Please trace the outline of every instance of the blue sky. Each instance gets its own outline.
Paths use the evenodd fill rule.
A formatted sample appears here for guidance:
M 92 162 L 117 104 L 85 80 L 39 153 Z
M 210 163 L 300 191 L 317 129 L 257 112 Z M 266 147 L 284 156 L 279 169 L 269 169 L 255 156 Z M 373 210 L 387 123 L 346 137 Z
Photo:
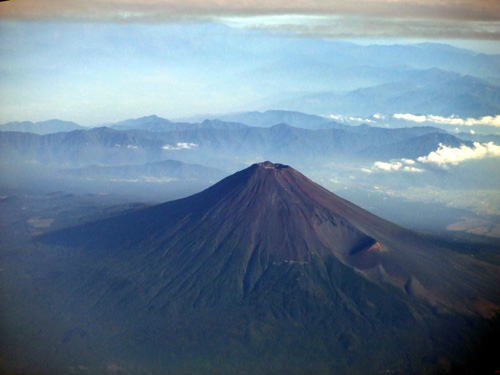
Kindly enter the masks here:
M 0 123 L 24 120 L 38 121 L 59 118 L 90 125 L 153 114 L 170 118 L 206 113 L 215 113 L 248 109 L 268 96 L 287 91 L 314 91 L 319 87 L 303 78 L 294 82 L 290 80 L 284 88 L 277 87 L 266 71 L 271 64 L 284 63 L 287 73 L 300 75 L 298 66 L 320 59 L 311 55 L 317 46 L 330 41 L 346 40 L 364 44 L 386 44 L 437 41 L 474 49 L 479 52 L 500 53 L 500 6 L 497 0 L 458 0 L 442 1 L 420 0 L 351 0 L 296 2 L 273 1 L 233 2 L 228 0 L 183 2 L 172 0 L 113 1 L 109 0 L 18 0 L 0 3 L 0 66 L 2 78 L 0 85 Z
M 237 80 L 239 72 L 251 68 L 249 62 L 256 63 L 245 49 L 240 49 L 239 45 L 247 46 L 254 42 L 253 37 L 242 36 L 225 26 L 198 24 L 139 25 L 68 23 L 15 23 L 1 24 L 1 60 L 0 65 L 2 72 L 0 122 L 15 120 L 40 120 L 50 118 L 68 119 L 86 124 L 95 124 L 154 113 L 171 118 L 183 115 L 226 110 L 237 107 L 240 97 L 251 98 L 253 94 L 247 90 L 240 92 L 240 88 L 231 83 L 233 79 Z

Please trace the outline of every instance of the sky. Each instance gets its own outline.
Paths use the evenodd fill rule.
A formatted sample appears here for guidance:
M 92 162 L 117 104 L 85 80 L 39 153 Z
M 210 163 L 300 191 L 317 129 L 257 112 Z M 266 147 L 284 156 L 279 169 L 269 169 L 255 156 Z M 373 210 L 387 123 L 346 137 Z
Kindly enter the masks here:
M 357 37 L 369 35 L 380 37 L 421 37 L 465 39 L 500 40 L 500 3 L 496 0 L 310 0 L 306 1 L 270 0 L 236 1 L 230 0 L 197 0 L 191 1 L 177 0 L 12 0 L 1 5 L 0 12 L 2 19 L 29 21 L 52 20 L 71 22 L 88 22 L 145 23 L 226 21 L 257 27 L 285 29 L 307 34 L 341 37 Z
M 311 0 L 307 1 L 261 0 L 248 1 L 216 0 L 208 1 L 148 0 L 11 0 L 0 2 L 0 67 L 3 78 L 0 84 L 0 123 L 25 120 L 38 121 L 56 118 L 92 125 L 155 113 L 169 118 L 204 113 L 214 113 L 244 109 L 263 99 L 262 94 L 276 94 L 271 87 L 261 91 L 247 80 L 248 72 L 255 73 L 255 79 L 266 76 L 262 71 L 270 61 L 276 48 L 295 43 L 286 39 L 308 40 L 312 46 L 317 42 L 347 40 L 362 44 L 386 44 L 431 41 L 444 42 L 481 52 L 500 53 L 500 0 Z M 270 56 L 268 60 L 249 64 L 263 54 Z M 274 59 L 290 59 L 291 52 Z M 307 54 L 307 43 L 297 42 Z M 234 80 L 242 80 L 241 88 L 234 85 Z M 304 91 L 316 89 L 304 86 Z

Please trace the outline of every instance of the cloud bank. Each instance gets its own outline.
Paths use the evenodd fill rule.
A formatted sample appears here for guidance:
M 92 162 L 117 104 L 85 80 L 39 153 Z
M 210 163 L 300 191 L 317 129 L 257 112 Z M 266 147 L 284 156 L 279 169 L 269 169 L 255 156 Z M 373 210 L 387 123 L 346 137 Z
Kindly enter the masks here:
M 176 145 L 167 145 L 169 144 L 162 146 L 163 151 L 164 150 L 184 150 L 191 149 L 198 146 L 198 144 L 192 143 L 182 142 L 178 142 L 180 143 L 176 143 Z
M 38 18 L 103 17 L 132 18 L 151 17 L 157 12 L 156 18 L 172 16 L 256 16 L 297 15 L 324 16 L 339 15 L 366 16 L 386 18 L 419 19 L 439 19 L 487 21 L 500 21 L 500 7 L 497 0 L 330 0 L 311 0 L 307 1 L 293 0 L 256 0 L 250 1 L 216 0 L 61 0 L 15 0 L 2 4 L 1 16 L 15 18 Z
M 336 37 L 416 37 L 500 40 L 500 2 L 496 0 L 313 0 L 306 1 L 264 0 L 243 1 L 223 0 L 90 0 L 14 0 L 0 3 L 0 17 L 4 19 L 37 21 L 42 20 L 51 20 L 97 22 L 136 22 L 145 23 L 217 21 L 253 28 L 274 29 L 308 35 Z
M 458 148 L 451 148 L 440 144 L 438 150 L 433 152 L 426 156 L 417 158 L 418 162 L 422 163 L 433 164 L 445 168 L 450 164 L 455 165 L 468 160 L 474 160 L 495 157 L 500 157 L 500 146 L 496 145 L 492 142 L 480 144 L 479 142 L 474 142 L 472 148 L 464 145 Z
M 423 172 L 423 169 L 417 168 L 412 165 L 416 164 L 414 160 L 404 158 L 399 161 L 382 162 L 380 161 L 375 162 L 371 170 L 380 171 L 385 171 L 389 172 L 393 171 L 414 172 Z
M 457 165 L 460 163 L 471 160 L 478 160 L 487 158 L 500 157 L 500 147 L 491 142 L 482 144 L 476 141 L 471 148 L 463 144 L 457 148 L 448 147 L 440 144 L 437 150 L 430 153 L 426 156 L 419 157 L 415 160 L 409 159 L 392 160 L 388 162 L 376 161 L 371 168 L 364 168 L 361 170 L 367 173 L 378 172 L 424 172 L 423 166 L 428 165 L 447 170 L 449 165 Z
M 418 123 L 430 122 L 436 124 L 456 126 L 473 126 L 482 125 L 487 126 L 500 127 L 500 115 L 492 116 L 486 116 L 478 119 L 472 118 L 463 119 L 456 116 L 446 117 L 430 115 L 416 115 L 407 113 L 405 114 L 394 114 L 393 118 L 406 121 Z
M 374 121 L 368 118 L 357 117 L 340 115 L 332 114 L 330 114 L 329 117 L 331 119 L 338 122 L 349 123 L 354 123 L 358 124 L 365 123 L 367 124 L 375 122 Z M 378 114 L 371 116 L 377 119 L 381 119 Z

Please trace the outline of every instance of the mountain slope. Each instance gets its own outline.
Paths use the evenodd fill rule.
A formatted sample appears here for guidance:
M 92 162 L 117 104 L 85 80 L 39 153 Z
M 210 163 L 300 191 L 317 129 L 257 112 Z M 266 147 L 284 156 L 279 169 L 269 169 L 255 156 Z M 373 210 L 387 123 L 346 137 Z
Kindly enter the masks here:
M 48 165 L 80 165 L 103 164 L 111 165 L 136 164 L 143 162 L 161 160 L 162 147 L 165 143 L 159 140 L 145 138 L 134 134 L 103 127 L 86 130 L 79 130 L 43 135 L 15 132 L 0 132 L 0 140 L 2 161 L 41 163 Z
M 151 256 L 158 255 L 150 239 L 164 244 L 163 254 L 178 266 L 198 264 L 188 285 L 199 283 L 197 290 L 206 288 L 207 276 L 211 286 L 227 282 L 231 290 L 228 294 L 239 300 L 252 290 L 268 268 L 285 263 L 325 263 L 330 256 L 338 259 L 374 281 L 389 283 L 425 299 L 441 308 L 489 315 L 491 311 L 476 309 L 478 298 L 493 297 L 496 302 L 500 301 L 498 292 L 486 286 L 482 280 L 474 281 L 474 273 L 465 268 L 483 269 L 485 278 L 493 275 L 497 270 L 444 249 L 434 248 L 415 234 L 383 220 L 334 195 L 287 166 L 267 162 L 255 165 L 226 179 L 197 195 L 151 208 L 143 212 L 71 229 L 50 235 L 50 240 L 66 244 L 76 243 L 92 249 L 101 248 L 123 250 L 138 246 L 152 252 Z M 213 262 L 220 256 L 218 269 L 202 267 L 207 262 Z M 187 274 L 174 267 L 171 271 L 183 281 Z M 443 288 L 443 285 L 454 285 L 453 289 Z M 464 268 L 464 272 L 456 273 L 456 268 Z M 493 312 L 499 306 L 491 305 Z M 190 249 L 187 253 L 181 249 Z
M 132 374 L 162 373 L 185 374 L 305 374 L 378 374 L 384 372 L 399 374 L 418 374 L 463 367 L 485 330 L 497 334 L 495 315 L 498 308 L 498 268 L 434 245 L 429 240 L 381 219 L 325 190 L 288 166 L 266 162 L 256 164 L 221 181 L 203 192 L 187 198 L 38 236 L 35 252 L 54 261 L 33 262 L 40 302 L 37 307 L 43 323 L 31 322 L 30 328 L 36 332 L 25 347 L 44 357 L 30 362 L 41 373 L 66 372 L 81 365 L 92 373 L 105 373 L 111 367 Z M 54 343 L 50 347 L 38 345 L 41 341 Z

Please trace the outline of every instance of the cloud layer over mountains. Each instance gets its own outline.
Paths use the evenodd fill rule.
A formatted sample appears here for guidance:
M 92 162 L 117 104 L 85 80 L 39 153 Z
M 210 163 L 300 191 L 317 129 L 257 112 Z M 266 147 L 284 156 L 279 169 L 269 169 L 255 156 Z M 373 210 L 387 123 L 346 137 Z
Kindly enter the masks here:
M 315 0 L 306 2 L 277 0 L 269 1 L 264 0 L 235 2 L 227 0 L 217 1 L 188 1 L 170 0 L 166 1 L 154 0 L 128 1 L 96 0 L 91 1 L 75 0 L 44 0 L 19 0 L 3 3 L 0 7 L 1 18 L 19 20 L 53 20 L 99 22 L 125 22 L 150 23 L 206 21 L 216 20 L 245 26 L 270 29 L 277 29 L 307 34 L 341 37 L 392 37 L 471 38 L 487 40 L 500 40 L 500 2 L 493 0 L 482 0 L 478 1 L 466 0 L 441 1 L 431 0 L 405 0 L 401 1 L 381 0 L 339 0 L 333 1 Z
M 417 158 L 417 161 L 423 163 L 429 163 L 437 165 L 437 166 L 446 168 L 448 164 L 455 165 L 468 160 L 474 160 L 495 157 L 500 157 L 500 147 L 491 142 L 482 144 L 474 142 L 474 147 L 468 147 L 464 145 L 458 148 L 452 148 L 442 145 L 441 144 L 437 151 L 433 152 L 426 156 Z
M 368 173 L 378 171 L 392 172 L 396 171 L 411 172 L 423 172 L 423 169 L 418 166 L 425 164 L 441 168 L 446 169 L 451 165 L 457 165 L 463 162 L 471 160 L 478 160 L 488 158 L 500 157 L 500 147 L 491 142 L 485 143 L 474 142 L 472 148 L 465 145 L 458 147 L 450 147 L 440 144 L 438 149 L 425 156 L 419 157 L 415 160 L 409 159 L 392 160 L 388 162 L 377 161 L 373 165 L 371 169 L 362 169 Z
M 500 115 L 492 116 L 486 116 L 479 118 L 469 118 L 463 119 L 457 116 L 453 116 L 447 117 L 432 115 L 417 115 L 406 113 L 404 114 L 394 114 L 393 116 L 395 119 L 418 123 L 430 122 L 436 124 L 458 126 L 469 126 L 482 125 L 489 126 L 500 127 Z

